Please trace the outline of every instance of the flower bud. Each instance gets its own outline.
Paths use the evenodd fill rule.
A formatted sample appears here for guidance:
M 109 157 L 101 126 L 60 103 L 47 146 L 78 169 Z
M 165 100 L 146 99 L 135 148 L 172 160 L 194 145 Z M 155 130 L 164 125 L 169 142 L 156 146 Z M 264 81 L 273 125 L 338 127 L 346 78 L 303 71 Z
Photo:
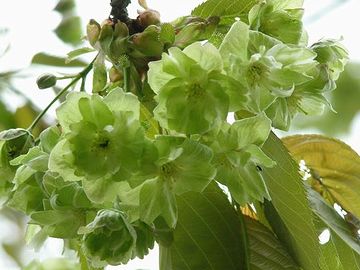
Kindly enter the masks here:
M 136 34 L 132 36 L 132 41 L 134 45 L 135 49 L 139 51 L 146 56 L 150 57 L 154 57 L 159 56 L 161 55 L 164 49 L 164 44 L 160 39 L 160 28 L 154 25 L 152 25 L 147 28 L 146 28 L 144 32 Z
M 87 38 L 89 42 L 92 46 L 94 46 L 98 40 L 100 35 L 101 28 L 100 24 L 95 21 L 96 20 L 91 19 L 87 26 Z
M 121 72 L 113 66 L 110 70 L 109 73 L 109 75 L 110 81 L 114 83 L 119 81 L 123 80 L 123 76 L 124 77 L 122 72 Z
M 154 10 L 149 9 L 142 12 L 141 12 L 137 19 L 139 23 L 139 25 L 145 28 L 151 25 L 158 25 L 160 22 L 160 14 L 159 12 Z
M 129 30 L 126 24 L 122 22 L 117 22 L 114 27 L 114 38 L 125 38 L 129 36 Z
M 36 83 L 37 83 L 39 89 L 46 89 L 52 87 L 56 85 L 57 80 L 56 76 L 55 76 L 51 74 L 43 74 L 38 78 Z
M 113 40 L 113 36 L 114 32 L 112 22 L 108 22 L 108 20 L 106 20 L 102 25 L 99 38 L 99 43 L 101 48 L 106 55 L 110 55 L 110 47 Z
M 173 26 L 169 23 L 165 23 L 161 25 L 160 38 L 160 40 L 164 42 L 166 44 L 173 44 L 175 40 L 175 30 Z
M 3 141 L 7 142 L 6 143 L 7 151 L 8 151 L 7 156 L 11 159 L 12 159 L 26 153 L 34 144 L 34 139 L 30 132 L 24 129 L 16 128 L 18 129 L 11 129 L 0 132 L 0 142 Z
M 92 261 L 94 265 L 105 262 L 111 265 L 117 265 L 128 262 L 135 250 L 136 242 L 136 232 L 132 225 L 127 221 L 123 213 L 117 210 L 111 209 L 113 210 L 103 210 L 99 211 L 93 222 L 86 227 L 84 231 L 84 240 L 83 245 L 86 256 Z
M 185 26 L 177 33 L 175 41 L 175 44 L 177 47 L 184 48 L 189 45 L 197 41 L 200 41 L 208 38 L 215 30 L 220 21 L 219 17 L 213 16 L 214 17 L 209 17 L 206 21 L 202 22 L 198 22 L 196 21 L 189 24 Z

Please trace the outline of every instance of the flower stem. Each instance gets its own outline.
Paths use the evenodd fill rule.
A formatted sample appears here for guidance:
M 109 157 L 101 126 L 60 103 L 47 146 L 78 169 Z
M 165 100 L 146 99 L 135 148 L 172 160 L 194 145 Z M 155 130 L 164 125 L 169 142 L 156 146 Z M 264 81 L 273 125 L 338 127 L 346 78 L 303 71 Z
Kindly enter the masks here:
M 130 92 L 130 67 L 125 67 L 123 68 L 124 78 L 124 91 L 126 92 Z
M 30 132 L 33 130 L 43 117 L 57 100 L 65 93 L 74 85 L 81 79 L 85 79 L 88 73 L 92 70 L 94 62 L 96 58 L 96 56 L 93 61 L 83 70 L 77 75 L 73 78 L 71 82 L 56 95 L 55 97 L 47 106 L 36 118 L 32 123 L 27 130 Z

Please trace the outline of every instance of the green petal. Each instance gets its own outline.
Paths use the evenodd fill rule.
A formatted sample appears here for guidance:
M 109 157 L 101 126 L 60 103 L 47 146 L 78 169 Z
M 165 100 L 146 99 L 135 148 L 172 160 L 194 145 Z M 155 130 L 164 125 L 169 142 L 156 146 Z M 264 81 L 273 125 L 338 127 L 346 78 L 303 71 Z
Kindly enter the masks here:
M 291 121 L 293 117 L 293 115 L 292 115 L 286 99 L 280 98 L 279 98 L 266 110 L 266 114 L 272 121 L 272 125 L 276 128 L 287 131 L 290 127 Z
M 316 60 L 321 64 L 325 64 L 328 69 L 330 75 L 332 80 L 336 80 L 339 78 L 340 74 L 343 70 L 348 60 L 348 53 L 344 47 L 336 40 L 325 40 L 315 44 L 311 47 L 317 54 Z
M 49 161 L 49 171 L 57 173 L 66 181 L 82 181 L 83 177 L 76 175 L 75 172 L 76 168 L 74 164 L 74 156 L 71 150 L 69 142 L 64 139 L 58 142 L 50 154 Z
M 58 142 L 60 139 L 60 135 L 61 135 L 60 131 L 58 127 L 49 127 L 40 134 L 40 142 L 42 150 L 49 154 Z
M 141 189 L 140 196 L 140 216 L 141 220 L 150 225 L 151 225 L 156 218 L 160 216 L 163 217 L 169 227 L 174 228 L 176 224 L 177 218 L 177 209 L 175 197 L 168 184 L 164 181 L 158 178 L 157 178 L 146 181 Z
M 116 112 L 132 112 L 134 116 L 135 119 L 139 119 L 140 115 L 140 103 L 138 99 L 134 94 L 130 93 L 126 93 L 120 88 L 114 88 L 104 99 L 105 103 L 113 113 Z
M 233 24 L 233 25 L 225 37 L 219 49 L 219 50 L 224 62 L 224 66 L 227 67 L 229 66 L 229 56 L 235 55 L 243 62 L 247 61 L 248 57 L 249 30 L 249 26 L 244 23 L 239 21 Z
M 178 196 L 188 191 L 202 192 L 209 184 L 213 179 L 216 173 L 216 171 L 210 163 L 213 157 L 213 153 L 211 149 L 206 146 L 194 141 L 188 140 L 187 138 L 181 146 L 183 153 L 174 161 L 174 165 L 176 172 L 174 178 L 174 191 Z
M 201 42 L 195 42 L 184 49 L 183 52 L 188 56 L 194 60 L 205 70 L 209 72 L 214 71 L 219 71 L 221 72 L 223 68 L 222 57 L 219 52 L 217 48 L 215 46 L 208 42 L 204 44 Z
M 102 129 L 109 125 L 113 124 L 114 119 L 113 118 L 112 112 L 110 110 L 103 101 L 102 98 L 96 95 L 92 95 L 91 99 L 85 98 L 80 98 L 78 102 L 79 110 L 82 116 L 83 120 L 94 124 L 97 128 Z
M 150 62 L 149 65 L 148 78 L 148 82 L 151 88 L 155 93 L 159 93 L 160 89 L 165 85 L 171 80 L 175 78 L 176 77 L 167 73 L 163 72 L 163 63 L 160 59 L 159 61 Z
M 80 99 L 85 98 L 89 99 L 92 97 L 88 94 L 83 92 L 72 92 L 67 95 L 66 100 L 65 102 L 61 104 L 57 110 L 56 109 L 57 118 L 62 128 L 65 133 L 69 131 L 70 129 L 70 125 L 78 122 L 82 120 L 82 116 L 79 109 L 78 104 Z
M 82 182 L 83 188 L 88 198 L 94 203 L 98 204 L 109 203 L 113 203 L 121 193 L 128 189 L 128 184 L 125 182 L 117 182 L 110 176 L 100 177 L 98 179 L 88 180 L 86 179 Z
M 251 144 L 262 145 L 267 139 L 271 130 L 271 122 L 269 118 L 267 118 L 265 114 L 260 114 L 257 116 L 240 120 L 234 122 L 230 129 L 230 133 L 235 133 L 237 140 L 237 146 L 239 150 Z
M 182 133 L 189 134 L 196 134 L 203 133 L 209 130 L 216 122 L 225 120 L 228 112 L 229 101 L 228 97 L 219 84 L 215 81 L 210 81 L 204 85 L 195 85 L 184 87 L 183 82 L 177 78 L 165 85 L 158 97 L 159 104 L 154 111 L 155 117 L 163 127 L 175 130 Z

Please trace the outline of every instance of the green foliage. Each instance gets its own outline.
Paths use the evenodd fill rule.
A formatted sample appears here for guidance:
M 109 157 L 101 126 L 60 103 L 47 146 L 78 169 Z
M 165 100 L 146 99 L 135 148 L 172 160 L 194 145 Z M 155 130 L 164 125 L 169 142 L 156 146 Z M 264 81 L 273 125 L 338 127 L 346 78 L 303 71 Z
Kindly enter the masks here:
M 342 142 L 338 140 L 319 135 L 304 135 L 302 136 L 293 136 L 284 138 L 284 142 L 295 159 L 299 161 L 304 160 L 309 171 L 312 187 L 317 191 L 331 204 L 337 203 L 345 210 L 354 214 L 360 218 L 360 207 L 359 194 L 360 190 L 359 183 L 360 158 L 358 154 L 348 146 Z
M 170 269 L 174 270 L 187 269 L 245 269 L 245 261 L 248 260 L 244 252 L 245 244 L 245 237 L 244 232 L 239 231 L 241 224 L 237 214 L 221 190 L 215 184 L 211 184 L 203 193 L 190 192 L 182 195 L 177 198 L 179 210 L 179 219 L 178 224 L 174 232 L 174 243 L 169 247 L 161 247 L 160 253 L 166 255 L 160 258 L 162 267 L 161 270 Z
M 56 6 L 54 10 L 60 13 L 62 17 L 60 24 L 56 27 L 55 32 L 59 39 L 66 43 L 73 45 L 77 45 L 77 44 L 81 43 L 82 32 L 82 28 L 81 21 L 80 17 L 76 16 L 75 9 L 75 0 L 60 0 Z
M 7 205 L 29 216 L 29 240 L 38 245 L 47 237 L 65 239 L 65 249 L 72 249 L 78 254 L 80 265 L 61 260 L 31 263 L 26 269 L 57 269 L 55 265 L 62 264 L 63 269 L 102 269 L 108 265 L 125 264 L 134 257 L 144 258 L 157 241 L 160 245 L 160 270 L 286 269 L 303 270 L 359 269 L 359 256 L 358 155 L 339 141 L 317 137 L 295 137 L 283 140 L 296 160 L 305 161 L 312 178 L 306 182 L 300 177 L 298 164 L 292 159 L 284 145 L 272 132 L 273 128 L 288 130 L 294 117 L 299 113 L 307 115 L 320 114 L 328 104 L 327 93 L 335 89 L 337 80 L 344 69 L 348 58 L 346 50 L 336 40 L 323 40 L 308 47 L 302 23 L 302 0 L 234 1 L 207 1 L 195 8 L 191 16 L 182 17 L 171 23 L 161 23 L 158 12 L 149 9 L 143 0 L 139 4 L 146 9 L 137 19 L 129 19 L 126 8 L 130 1 L 112 1 L 111 17 L 100 24 L 92 19 L 87 26 L 87 38 L 92 48 L 85 47 L 68 52 L 67 57 L 56 57 L 41 53 L 34 56 L 32 63 L 60 67 L 84 67 L 78 74 L 62 76 L 46 75 L 37 80 L 40 88 L 53 87 L 58 80 L 70 80 L 66 87 L 57 90 L 57 95 L 27 129 L 10 129 L 0 133 L 0 194 L 7 199 Z M 79 19 L 74 14 L 74 0 L 59 1 L 56 10 L 64 16 L 56 32 L 63 41 L 74 44 L 80 41 Z M 60 99 L 61 104 L 56 111 L 56 124 L 36 135 L 35 128 L 52 105 Z M 332 237 L 326 245 L 319 244 L 318 235 L 328 227 Z M 6 125 L 14 125 L 14 120 L 6 107 L 0 103 Z M 85 64 L 78 57 L 91 52 L 97 53 L 92 62 Z M 333 203 L 338 203 L 347 213 L 344 220 L 334 210 Z M 86 92 L 88 74 L 93 71 L 91 91 Z M 230 114 L 235 116 L 233 123 L 226 122 Z
M 32 64 L 61 67 L 80 67 L 87 66 L 85 65 L 87 64 L 82 61 L 78 60 L 76 60 L 69 62 L 66 61 L 66 58 L 63 58 L 46 54 L 47 53 L 39 53 L 35 55 L 34 56 L 32 60 Z
M 285 269 L 296 270 L 300 268 L 294 261 L 286 249 L 271 231 L 271 230 L 262 224 L 260 222 L 248 217 L 245 217 L 245 222 L 249 240 L 250 258 L 251 269 L 266 270 L 280 270 Z
M 281 241 L 285 242 L 287 248 L 294 259 L 303 269 L 319 269 L 318 263 L 319 249 L 319 245 L 313 220 L 312 210 L 309 207 L 305 186 L 300 177 L 296 163 L 292 160 L 285 147 L 273 133 L 264 146 L 265 153 L 273 158 L 277 163 L 276 167 L 264 169 L 264 174 L 265 182 L 269 190 L 272 206 L 271 211 L 267 210 L 267 217 L 274 231 Z

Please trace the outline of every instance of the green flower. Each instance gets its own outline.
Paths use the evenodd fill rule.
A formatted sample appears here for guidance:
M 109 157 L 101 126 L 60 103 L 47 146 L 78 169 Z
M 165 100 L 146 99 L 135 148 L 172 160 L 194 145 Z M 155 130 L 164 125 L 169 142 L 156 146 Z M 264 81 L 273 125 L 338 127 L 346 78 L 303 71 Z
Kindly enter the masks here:
M 259 170 L 263 166 L 270 167 L 274 165 L 274 162 L 262 152 L 261 147 L 268 137 L 271 129 L 271 121 L 263 114 L 257 116 L 236 121 L 232 125 L 224 123 L 222 129 L 216 136 L 217 140 L 212 143 L 211 147 L 215 153 L 213 162 L 217 169 L 217 173 L 215 179 L 228 187 L 230 192 L 233 197 L 239 204 L 243 205 L 255 201 L 263 201 L 264 198 L 270 199 L 266 186 Z
M 31 223 L 34 224 L 40 225 L 47 235 L 51 237 L 66 239 L 78 238 L 78 231 L 80 227 L 85 225 L 87 218 L 90 214 L 95 215 L 93 208 L 95 207 L 87 197 L 79 182 L 65 182 L 61 177 L 49 172 L 42 177 L 42 186 L 46 196 L 42 200 L 43 209 L 31 213 Z
M 286 45 L 279 40 L 259 32 L 250 30 L 248 25 L 237 21 L 232 27 L 226 36 L 220 48 L 220 52 L 223 57 L 226 72 L 234 78 L 244 78 L 244 85 L 248 90 L 251 98 L 245 110 L 255 114 L 264 111 L 271 120 L 274 127 L 284 130 L 288 129 L 293 118 L 298 112 L 313 114 L 321 112 L 327 102 L 323 92 L 334 89 L 336 80 L 343 69 L 347 59 L 347 53 L 339 44 L 333 41 L 324 41 L 316 44 L 310 48 L 293 45 Z M 280 2 L 272 1 L 273 7 L 283 8 Z
M 311 80 L 313 78 L 309 72 L 316 66 L 315 53 L 309 49 L 304 48 L 291 45 L 286 45 L 275 39 L 256 31 L 250 31 L 248 26 L 241 22 L 237 22 L 232 27 L 225 38 L 220 48 L 220 52 L 224 59 L 225 64 L 225 68 L 230 76 L 234 78 L 244 78 L 244 85 L 248 89 L 251 96 L 251 102 L 247 109 L 255 113 L 260 112 L 266 109 L 278 98 L 283 98 L 291 96 L 296 86 Z
M 23 129 L 11 129 L 0 132 L 0 197 L 9 193 L 13 186 L 14 177 L 16 176 L 16 166 L 19 164 L 11 164 L 12 160 L 16 159 L 18 157 L 27 153 L 29 149 L 33 146 L 34 140 L 31 134 L 27 131 Z
M 133 225 L 137 235 L 136 246 L 135 252 L 133 253 L 133 257 L 137 257 L 141 259 L 142 259 L 148 254 L 150 249 L 153 249 L 155 241 L 153 230 L 151 227 L 146 224 L 142 222 L 139 221 L 134 224 Z
M 101 203 L 105 201 L 112 201 L 116 196 L 116 183 L 128 179 L 132 173 L 138 170 L 144 149 L 149 142 L 145 138 L 144 131 L 139 121 L 140 107 L 137 97 L 131 94 L 125 94 L 121 89 L 116 89 L 103 99 L 96 95 L 91 96 L 81 93 L 74 93 L 69 95 L 65 103 L 57 111 L 59 121 L 64 131 L 65 140 L 60 141 L 55 147 L 50 156 L 49 166 L 51 171 L 59 173 L 67 181 L 82 181 L 86 193 L 92 201 Z
M 317 43 L 312 46 L 313 51 L 317 54 L 316 58 L 317 66 L 310 70 L 313 79 L 305 83 L 296 86 L 293 94 L 289 97 L 282 99 L 277 99 L 266 111 L 267 115 L 273 120 L 273 126 L 286 130 L 289 128 L 291 119 L 299 112 L 308 115 L 318 115 L 322 114 L 326 106 L 331 106 L 325 95 L 328 92 L 333 91 L 336 87 L 336 81 L 339 77 L 340 73 L 343 71 L 348 59 L 347 51 L 337 41 L 331 40 L 326 40 Z
M 145 223 L 150 224 L 158 217 L 160 216 L 165 220 L 169 227 L 174 227 L 177 219 L 177 211 L 175 195 L 179 195 L 189 191 L 202 192 L 214 178 L 216 170 L 212 167 L 211 162 L 213 155 L 211 149 L 201 143 L 180 137 L 170 136 L 160 136 L 155 139 L 155 144 L 158 150 L 159 156 L 158 160 L 156 161 L 157 169 L 150 177 L 152 178 L 144 182 L 140 191 L 140 217 Z
M 221 56 L 216 48 L 211 43 L 202 44 L 198 42 L 189 46 L 182 51 L 177 48 L 170 48 L 168 54 L 164 53 L 161 60 L 149 64 L 150 68 L 148 74 L 150 86 L 157 95 L 155 98 L 159 104 L 154 111 L 155 118 L 159 121 L 162 127 L 186 134 L 198 134 L 206 132 L 212 128 L 214 124 L 225 120 L 229 109 L 229 96 L 231 91 L 237 91 L 239 98 L 236 102 L 241 104 L 247 98 L 243 96 L 242 88 L 237 88 L 231 84 L 231 80 L 226 75 L 222 74 L 223 66 Z
M 303 35 L 303 26 L 302 19 L 303 15 L 302 2 L 298 1 L 295 3 L 291 1 L 275 0 L 272 0 L 255 5 L 249 13 L 249 21 L 251 29 L 259 31 L 275 38 L 287 44 L 299 44 Z
M 95 266 L 100 266 L 105 262 L 108 264 L 113 265 L 126 264 L 132 257 L 132 255 L 135 250 L 137 237 L 136 232 L 132 225 L 127 221 L 122 212 L 113 209 L 111 210 L 100 210 L 95 218 L 82 232 L 84 234 L 83 241 L 83 246 L 85 254 L 93 264 Z

